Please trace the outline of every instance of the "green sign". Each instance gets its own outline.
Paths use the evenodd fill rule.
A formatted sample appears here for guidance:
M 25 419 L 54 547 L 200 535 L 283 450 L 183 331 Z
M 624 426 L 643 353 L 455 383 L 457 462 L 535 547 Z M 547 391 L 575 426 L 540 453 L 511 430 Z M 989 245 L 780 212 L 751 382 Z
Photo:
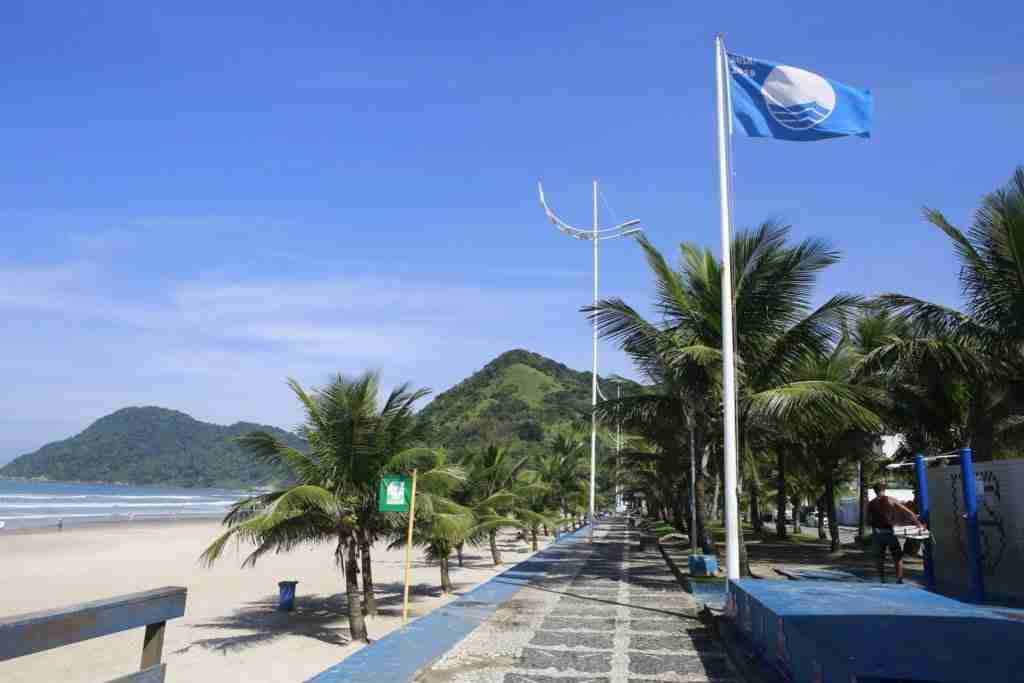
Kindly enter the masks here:
M 412 491 L 412 477 L 401 475 L 385 475 L 381 481 L 379 491 L 379 512 L 407 512 L 410 507 Z

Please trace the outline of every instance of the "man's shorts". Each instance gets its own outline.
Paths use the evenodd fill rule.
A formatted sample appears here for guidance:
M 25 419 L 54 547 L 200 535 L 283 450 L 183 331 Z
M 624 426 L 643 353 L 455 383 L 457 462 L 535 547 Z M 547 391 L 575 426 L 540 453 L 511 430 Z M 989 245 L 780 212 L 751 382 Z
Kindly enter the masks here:
M 886 549 L 890 551 L 894 561 L 899 561 L 903 555 L 903 551 L 898 539 L 891 530 L 882 530 L 874 529 L 872 536 L 872 546 L 877 557 L 884 560 Z

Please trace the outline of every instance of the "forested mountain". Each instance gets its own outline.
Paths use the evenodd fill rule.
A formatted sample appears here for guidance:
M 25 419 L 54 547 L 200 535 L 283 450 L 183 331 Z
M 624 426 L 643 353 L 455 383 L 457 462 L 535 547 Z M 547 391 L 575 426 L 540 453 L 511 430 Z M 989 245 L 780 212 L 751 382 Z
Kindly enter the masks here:
M 0 476 L 100 482 L 231 488 L 264 485 L 284 478 L 284 473 L 257 461 L 238 446 L 234 439 L 255 430 L 269 431 L 300 449 L 305 443 L 295 435 L 274 427 L 244 422 L 223 426 L 199 421 L 182 412 L 156 407 L 127 407 L 99 419 L 81 433 L 68 439 L 48 444 L 36 451 L 19 457 L 0 469 Z
M 520 349 L 503 353 L 480 370 L 450 389 L 436 396 L 419 414 L 429 425 L 431 443 L 452 449 L 475 448 L 493 444 L 528 450 L 538 448 L 552 436 L 574 424 L 589 426 L 591 395 L 591 373 L 576 371 L 544 356 Z M 601 388 L 606 395 L 613 396 L 615 386 L 602 377 Z M 635 392 L 639 386 L 628 381 L 624 386 L 624 393 Z
M 105 416 L 74 437 L 48 444 L 33 453 L 22 455 L 0 469 L 0 476 L 60 480 L 229 488 L 265 485 L 285 479 L 286 474 L 257 461 L 239 447 L 234 439 L 255 430 L 267 430 L 299 449 L 305 445 L 296 435 L 277 428 L 243 422 L 222 426 L 199 421 L 182 412 L 156 407 L 128 407 Z M 552 436 L 575 425 L 589 432 L 591 374 L 574 370 L 541 355 L 520 349 L 503 353 L 479 371 L 433 399 L 419 414 L 427 424 L 428 444 L 458 450 L 498 445 L 515 451 L 539 452 Z M 611 397 L 615 385 L 602 379 L 602 390 Z M 623 393 L 637 392 L 639 386 L 627 381 Z

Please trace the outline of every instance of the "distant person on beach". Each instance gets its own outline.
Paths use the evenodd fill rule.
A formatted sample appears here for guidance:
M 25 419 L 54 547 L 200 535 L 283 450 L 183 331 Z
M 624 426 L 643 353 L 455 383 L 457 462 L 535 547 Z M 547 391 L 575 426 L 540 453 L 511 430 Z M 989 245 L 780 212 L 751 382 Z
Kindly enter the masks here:
M 867 522 L 873 528 L 872 545 L 875 552 L 880 581 L 885 582 L 884 568 L 886 551 L 891 553 L 895 566 L 897 583 L 903 584 L 903 551 L 894 532 L 895 526 L 917 525 L 921 529 L 924 525 L 914 512 L 894 498 L 885 495 L 886 486 L 884 482 L 878 481 L 873 486 L 876 496 L 867 506 Z

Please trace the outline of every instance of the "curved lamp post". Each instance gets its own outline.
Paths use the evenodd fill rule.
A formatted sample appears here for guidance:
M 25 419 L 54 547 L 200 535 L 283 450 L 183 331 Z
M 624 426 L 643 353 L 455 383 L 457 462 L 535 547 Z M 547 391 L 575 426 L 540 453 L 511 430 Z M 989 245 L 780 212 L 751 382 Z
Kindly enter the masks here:
M 538 187 L 540 202 L 548 218 L 556 228 L 565 234 L 580 240 L 589 240 L 593 242 L 593 299 L 595 308 L 598 301 L 598 242 L 642 233 L 639 220 L 631 220 L 607 229 L 598 229 L 598 182 L 593 180 L 593 226 L 590 231 L 573 227 L 560 219 L 547 205 L 542 185 L 539 180 Z M 590 524 L 588 536 L 592 544 L 595 514 L 596 462 L 596 414 L 595 410 L 598 397 L 598 355 L 597 346 L 598 336 L 597 321 L 594 317 L 593 324 L 592 414 L 590 474 L 589 509 Z

